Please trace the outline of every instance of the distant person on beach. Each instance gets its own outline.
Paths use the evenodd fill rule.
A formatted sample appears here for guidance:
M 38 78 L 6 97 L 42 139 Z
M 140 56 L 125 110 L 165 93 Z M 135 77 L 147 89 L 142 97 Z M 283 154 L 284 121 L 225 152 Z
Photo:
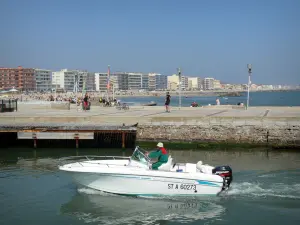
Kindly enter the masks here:
M 166 110 L 166 112 L 170 112 L 170 107 L 169 109 L 170 105 L 169 107 L 170 103 L 170 99 L 171 97 L 168 91 L 166 94 L 165 104 Z
M 216 105 L 220 105 L 220 101 L 218 97 L 216 100 Z
M 84 99 L 82 100 L 84 100 L 83 104 L 84 102 L 84 110 L 85 112 L 87 108 L 89 103 L 88 102 L 89 98 L 87 93 L 86 92 Z

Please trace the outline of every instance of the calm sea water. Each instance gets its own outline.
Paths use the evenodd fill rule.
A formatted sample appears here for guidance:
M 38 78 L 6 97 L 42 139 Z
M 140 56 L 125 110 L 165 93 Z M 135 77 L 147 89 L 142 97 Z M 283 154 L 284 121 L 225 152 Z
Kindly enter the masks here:
M 250 98 L 249 105 L 252 106 L 300 106 L 300 91 L 290 91 L 288 92 L 250 92 Z M 187 99 L 183 94 L 182 99 L 182 106 L 190 106 L 192 102 L 196 102 L 201 105 L 216 104 L 216 96 L 210 96 L 206 97 L 200 96 L 187 96 Z M 146 103 L 151 101 L 155 101 L 159 105 L 164 105 L 165 99 L 166 98 L 162 96 L 158 97 L 151 97 L 120 97 L 121 100 L 125 102 L 130 102 L 137 105 Z M 246 104 L 247 100 L 247 94 L 243 92 L 243 95 L 239 97 L 220 97 L 220 104 L 226 104 L 235 105 L 240 102 Z M 171 106 L 178 106 L 179 99 L 178 96 L 171 96 Z
M 27 151 L 19 149 L 8 149 L 0 152 L 0 224 L 8 225 L 28 224 L 33 225 L 48 224 L 64 225 L 68 224 L 77 225 L 89 224 L 93 225 L 104 224 L 110 225 L 121 224 L 156 224 L 173 225 L 184 224 L 246 224 L 270 224 L 274 225 L 291 224 L 300 224 L 300 153 L 283 151 L 269 152 L 262 150 L 221 151 L 215 150 L 203 151 L 171 151 L 172 156 L 178 161 L 185 162 L 196 162 L 200 160 L 208 164 L 217 165 L 229 164 L 233 168 L 234 174 L 234 180 L 230 191 L 222 197 L 204 198 L 141 198 L 125 197 L 104 194 L 93 190 L 76 186 L 68 175 L 57 170 L 57 158 L 62 156 L 75 155 L 76 151 L 66 150 L 50 150 Z M 81 150 L 76 154 L 83 155 L 87 154 L 110 155 L 130 155 L 131 151 L 124 152 L 115 150 Z

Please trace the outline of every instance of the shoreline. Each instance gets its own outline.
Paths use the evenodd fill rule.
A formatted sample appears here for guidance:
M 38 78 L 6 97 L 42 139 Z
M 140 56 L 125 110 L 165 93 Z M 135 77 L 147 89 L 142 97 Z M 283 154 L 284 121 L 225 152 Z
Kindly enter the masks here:
M 181 95 L 182 97 L 187 96 L 198 96 L 213 97 L 217 96 L 221 97 L 238 97 L 246 95 L 247 91 L 245 90 L 216 90 L 214 91 L 181 91 Z M 175 96 L 179 96 L 179 92 L 177 91 L 154 91 L 156 92 L 138 93 L 134 92 L 133 94 L 115 94 L 115 96 L 120 97 L 165 97 L 166 92 L 167 92 L 171 93 L 169 94 Z M 265 92 L 299 92 L 300 90 L 300 89 L 293 89 L 291 90 L 250 90 L 250 93 Z M 242 95 L 239 96 L 233 96 L 234 93 L 238 93 Z M 221 96 L 218 95 L 223 95 Z

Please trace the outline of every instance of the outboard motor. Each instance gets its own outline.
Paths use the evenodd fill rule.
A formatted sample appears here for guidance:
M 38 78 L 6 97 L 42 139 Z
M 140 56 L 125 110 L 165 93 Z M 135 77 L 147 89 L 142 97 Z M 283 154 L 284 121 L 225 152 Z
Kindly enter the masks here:
M 217 166 L 219 167 L 215 167 L 212 171 L 212 173 L 220 176 L 224 178 L 223 179 L 224 181 L 222 190 L 224 190 L 228 189 L 233 179 L 232 169 L 228 166 Z

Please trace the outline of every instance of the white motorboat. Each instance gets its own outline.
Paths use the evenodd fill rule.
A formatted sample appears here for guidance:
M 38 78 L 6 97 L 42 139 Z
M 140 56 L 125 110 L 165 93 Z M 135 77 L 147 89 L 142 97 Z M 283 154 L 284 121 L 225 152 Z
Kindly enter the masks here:
M 76 183 L 94 189 L 109 193 L 125 195 L 144 196 L 174 195 L 179 196 L 210 195 L 218 195 L 223 191 L 228 189 L 232 180 L 232 169 L 228 166 L 213 167 L 208 165 L 203 165 L 200 160 L 197 164 L 187 163 L 174 163 L 170 154 L 168 162 L 159 167 L 158 170 L 151 170 L 151 161 L 143 149 L 136 147 L 131 157 L 107 156 L 84 156 L 84 160 L 77 160 L 83 156 L 76 157 L 76 156 L 59 159 L 63 164 L 59 166 L 60 170 L 67 172 L 71 174 Z M 69 163 L 65 163 L 66 160 L 76 160 L 76 162 Z

